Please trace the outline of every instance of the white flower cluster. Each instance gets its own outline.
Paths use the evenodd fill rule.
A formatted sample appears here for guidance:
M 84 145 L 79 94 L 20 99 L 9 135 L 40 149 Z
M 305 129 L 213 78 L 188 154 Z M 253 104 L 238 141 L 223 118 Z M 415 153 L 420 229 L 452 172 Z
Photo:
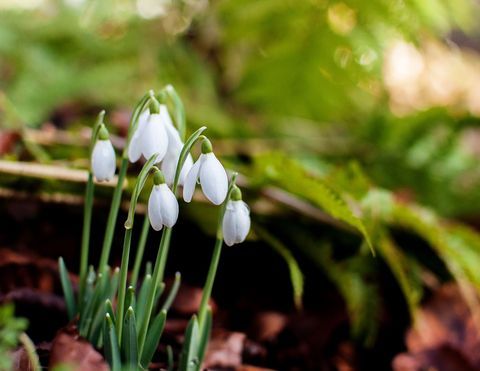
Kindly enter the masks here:
M 170 188 L 173 184 L 177 166 L 184 144 L 178 131 L 175 127 L 170 116 L 166 105 L 157 103 L 157 106 L 152 105 L 140 114 L 137 127 L 128 146 L 128 157 L 131 163 L 138 161 L 142 156 L 147 159 L 156 154 L 156 163 L 161 165 L 154 175 L 154 185 L 148 201 L 148 215 L 152 228 L 157 231 L 161 230 L 163 226 L 172 227 L 178 219 L 179 207 L 176 197 Z M 179 176 L 178 184 L 183 186 L 183 197 L 186 202 L 190 202 L 193 196 L 198 181 L 206 198 L 215 205 L 221 205 L 226 199 L 228 192 L 228 179 L 227 174 L 223 166 L 212 151 L 212 146 L 209 140 L 205 138 L 202 144 L 202 152 L 195 164 L 190 153 L 186 158 Z M 250 229 L 250 219 L 248 206 L 241 200 L 241 193 L 235 185 L 232 195 L 227 202 L 223 223 L 223 232 L 225 243 L 229 246 L 244 241 Z M 115 171 L 115 153 L 103 123 L 93 149 L 91 161 L 93 175 L 99 181 L 107 181 L 113 178 Z

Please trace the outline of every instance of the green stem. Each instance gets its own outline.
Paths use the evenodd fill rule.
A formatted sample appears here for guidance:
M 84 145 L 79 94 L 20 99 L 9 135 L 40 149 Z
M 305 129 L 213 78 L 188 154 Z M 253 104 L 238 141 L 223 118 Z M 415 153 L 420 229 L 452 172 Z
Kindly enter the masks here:
M 231 197 L 232 191 L 235 185 L 237 174 L 233 172 L 226 198 L 221 206 L 217 224 L 217 231 L 216 240 L 212 257 L 205 285 L 203 290 L 201 302 L 199 310 L 198 320 L 199 322 L 200 333 L 204 332 L 205 317 L 207 312 L 209 299 L 210 299 L 216 274 L 223 244 L 223 233 L 222 226 L 227 204 Z
M 150 292 L 147 296 L 147 302 L 145 308 L 145 315 L 142 320 L 139 333 L 138 344 L 139 354 L 142 355 L 143 349 L 145 342 L 148 328 L 155 300 L 157 289 L 163 280 L 165 267 L 166 263 L 171 236 L 171 228 L 166 227 L 163 232 L 156 259 L 154 271 L 152 277 L 152 283 L 150 287 Z
M 81 307 L 83 302 L 82 298 L 84 293 L 86 276 L 88 267 L 89 245 L 91 224 L 91 220 L 93 203 L 94 185 L 92 172 L 90 170 L 89 174 L 85 193 L 84 214 L 82 237 L 81 254 L 80 262 L 79 295 L 78 302 Z
M 131 243 L 132 229 L 125 229 L 125 235 L 122 256 L 121 263 L 119 283 L 118 294 L 117 311 L 116 318 L 116 328 L 117 336 L 119 344 L 121 344 L 121 340 L 123 328 L 124 309 L 126 293 L 127 281 L 128 267 L 130 248 Z
M 148 328 L 152 313 L 157 288 L 163 280 L 165 267 L 171 238 L 171 228 L 166 227 L 163 231 L 162 236 L 157 254 L 154 270 L 152 277 L 152 283 L 149 294 L 147 296 L 147 303 L 145 309 L 145 315 L 141 322 L 138 341 L 139 354 L 142 355 L 144 345 L 146 338 Z M 201 127 L 190 136 L 185 143 L 180 154 L 173 183 L 172 192 L 176 195 L 180 173 L 189 152 L 194 144 L 198 139 L 206 127 Z
M 208 302 L 210 298 L 220 258 L 223 244 L 223 238 L 222 233 L 220 227 L 220 235 L 217 231 L 217 236 L 212 257 L 206 281 L 203 291 L 199 312 L 199 320 L 200 333 L 202 333 L 206 314 L 208 307 Z
M 123 185 L 126 175 L 128 164 L 128 158 L 123 156 L 118 176 L 118 180 L 114 192 L 112 199 L 112 202 L 108 218 L 106 230 L 104 238 L 100 260 L 99 265 L 99 271 L 103 272 L 105 269 L 108 263 L 111 248 L 113 237 L 115 227 L 122 196 L 123 189 Z
M 133 270 L 132 272 L 130 281 L 132 286 L 136 287 L 137 282 L 139 274 L 140 266 L 143 259 L 144 252 L 150 228 L 150 224 L 148 216 L 146 214 L 142 228 L 141 234 L 136 253 Z

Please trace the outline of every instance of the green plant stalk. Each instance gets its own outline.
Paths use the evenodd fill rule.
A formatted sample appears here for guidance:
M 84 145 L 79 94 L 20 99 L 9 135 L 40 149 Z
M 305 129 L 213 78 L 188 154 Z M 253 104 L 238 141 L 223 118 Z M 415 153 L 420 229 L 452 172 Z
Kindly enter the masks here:
M 170 243 L 171 233 L 171 228 L 165 227 L 162 236 L 157 254 L 154 271 L 152 277 L 152 283 L 150 287 L 150 292 L 147 296 L 147 300 L 144 318 L 142 320 L 139 335 L 139 342 L 138 344 L 139 354 L 142 355 L 151 316 L 155 299 L 157 287 L 162 282 L 163 278 L 166 261 L 168 254 L 168 247 Z
M 89 245 L 91 224 L 92 210 L 93 206 L 94 186 L 93 175 L 90 170 L 85 193 L 84 214 L 82 236 L 81 254 L 80 261 L 79 284 L 79 297 L 78 301 L 80 308 L 82 305 L 82 300 L 84 292 L 85 286 L 85 281 L 87 273 L 88 267 Z
M 158 154 L 154 153 L 147 161 L 142 168 L 137 178 L 134 189 L 132 193 L 127 219 L 124 225 L 125 229 L 125 233 L 121 264 L 120 273 L 118 293 L 116 328 L 118 342 L 121 344 L 122 338 L 125 299 L 127 287 L 127 279 L 129 260 L 131 241 L 136 206 L 138 201 L 138 198 L 144 186 L 149 174 L 152 169 Z
M 123 188 L 123 184 L 126 176 L 128 165 L 128 157 L 123 156 L 121 163 L 116 186 L 112 197 L 112 201 L 108 217 L 106 230 L 102 247 L 102 250 L 98 268 L 100 272 L 104 271 L 108 263 L 113 237 L 115 227 L 122 196 Z
M 120 272 L 117 307 L 116 320 L 116 327 L 117 339 L 120 346 L 121 343 L 123 326 L 124 310 L 126 291 L 127 276 L 128 272 L 128 267 L 130 248 L 132 232 L 132 229 L 125 229 L 125 235 L 122 256 Z
M 200 333 L 202 333 L 206 315 L 208 307 L 208 302 L 210 298 L 220 258 L 223 245 L 223 235 L 220 227 L 219 232 L 217 229 L 217 236 L 211 261 L 205 285 L 203 290 L 201 302 L 199 310 L 199 319 Z M 221 220 L 220 223 L 221 226 Z
M 230 182 L 228 191 L 224 202 L 221 207 L 217 224 L 216 240 L 213 253 L 212 258 L 208 272 L 206 282 L 203 291 L 198 317 L 200 333 L 204 332 L 205 318 L 208 307 L 208 302 L 210 298 L 220 258 L 223 245 L 223 234 L 222 225 L 227 203 L 230 199 L 232 190 L 236 180 L 237 173 L 234 173 Z
M 135 107 L 132 114 L 129 125 L 129 129 L 127 135 L 127 140 L 122 155 L 122 160 L 118 176 L 117 184 L 115 188 L 109 213 L 106 230 L 102 247 L 101 257 L 99 263 L 99 271 L 104 271 L 109 259 L 115 226 L 121 201 L 123 189 L 123 184 L 125 180 L 128 166 L 128 149 L 131 138 L 138 124 L 138 118 L 149 102 L 150 92 L 147 92 L 140 100 Z
M 136 255 L 130 281 L 132 286 L 135 287 L 137 283 L 141 264 L 144 255 L 144 251 L 146 244 L 150 228 L 150 224 L 148 216 L 146 214 L 142 228 L 141 234 L 136 253 Z
M 150 291 L 147 297 L 147 302 L 145 308 L 145 314 L 140 326 L 138 347 L 140 356 L 142 355 L 143 349 L 152 312 L 157 288 L 163 280 L 165 267 L 171 238 L 171 228 L 165 227 L 163 231 L 162 236 L 157 254 L 154 270 L 152 277 L 152 283 L 150 287 Z M 180 154 L 172 188 L 172 192 L 176 195 L 181 170 L 192 147 L 206 128 L 205 125 L 193 133 L 187 140 Z
M 84 214 L 82 235 L 80 263 L 79 280 L 79 296 L 78 301 L 80 309 L 81 310 L 83 294 L 85 287 L 85 283 L 88 267 L 89 245 L 90 240 L 91 220 L 93 204 L 94 188 L 94 184 L 92 172 L 90 168 L 85 193 Z M 91 158 L 93 148 L 98 138 L 99 131 L 100 127 L 103 122 L 105 114 L 103 109 L 98 115 L 97 119 L 93 128 L 92 133 L 89 150 L 89 158 Z

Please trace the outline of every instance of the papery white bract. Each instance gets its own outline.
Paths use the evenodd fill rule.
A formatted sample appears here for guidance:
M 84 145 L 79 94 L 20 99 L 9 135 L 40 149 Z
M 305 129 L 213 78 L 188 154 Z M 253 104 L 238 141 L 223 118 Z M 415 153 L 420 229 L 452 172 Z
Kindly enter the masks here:
M 234 244 L 243 242 L 248 234 L 250 229 L 251 222 L 249 209 L 246 203 L 241 200 L 235 200 L 237 201 L 230 200 L 227 204 L 222 224 L 224 240 L 227 245 L 231 246 Z
M 152 228 L 157 231 L 161 230 L 164 225 L 171 228 L 177 222 L 179 210 L 178 202 L 175 196 L 168 186 L 164 183 L 158 185 L 154 185 L 148 201 L 148 215 Z
M 184 145 L 176 128 L 175 128 L 171 119 L 166 105 L 160 105 L 160 112 L 168 137 L 168 148 L 161 165 L 161 169 L 165 177 L 166 183 L 170 185 L 173 184 L 176 170 L 180 154 Z M 178 185 L 183 185 L 186 176 L 193 165 L 193 160 L 190 154 L 188 154 L 180 173 Z
M 228 190 L 228 178 L 224 167 L 216 157 L 212 151 L 208 153 L 202 153 L 190 170 L 187 175 L 184 182 L 183 195 L 185 201 L 190 202 L 193 196 L 197 180 L 200 179 L 202 190 L 207 199 L 216 205 L 220 205 L 225 200 Z
M 168 136 L 161 115 L 156 113 L 151 114 L 149 110 L 146 110 L 140 115 L 137 127 L 130 142 L 128 152 L 129 160 L 132 162 L 136 162 L 143 155 L 146 159 L 150 158 L 153 154 L 157 153 L 157 163 L 163 159 L 168 149 Z
M 113 178 L 115 173 L 116 163 L 115 152 L 110 140 L 97 140 L 92 151 L 91 160 L 92 172 L 95 177 L 97 181 L 107 181 Z

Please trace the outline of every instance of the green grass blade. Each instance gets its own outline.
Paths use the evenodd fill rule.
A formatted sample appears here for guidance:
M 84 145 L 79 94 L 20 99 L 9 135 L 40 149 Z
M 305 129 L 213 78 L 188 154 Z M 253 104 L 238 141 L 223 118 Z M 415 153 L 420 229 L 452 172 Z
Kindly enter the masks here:
M 112 371 L 121 371 L 121 364 L 120 351 L 114 325 L 111 318 L 108 312 L 105 316 L 104 329 L 104 340 L 105 344 L 104 349 L 105 357 L 110 366 Z
M 73 290 L 71 282 L 68 273 L 68 271 L 65 265 L 63 258 L 60 257 L 58 261 L 59 267 L 59 271 L 61 283 L 64 294 L 69 319 L 72 320 L 77 313 L 75 299 L 73 294 Z
M 137 336 L 136 323 L 135 318 L 134 309 L 130 306 L 127 310 L 125 318 L 124 329 L 124 334 L 122 342 L 122 351 L 124 355 L 127 366 L 127 370 L 136 371 L 138 368 L 138 351 Z
M 155 318 L 153 322 L 148 331 L 144 347 L 142 352 L 141 359 L 141 365 L 146 368 L 147 368 L 157 348 L 166 323 L 167 312 L 163 309 Z
M 135 298 L 135 291 L 133 287 L 131 286 L 129 286 L 127 290 L 126 298 L 125 303 L 125 307 L 128 309 L 130 307 L 135 310 L 136 305 Z
M 213 318 L 211 307 L 208 307 L 205 318 L 205 322 L 202 328 L 201 332 L 199 336 L 198 355 L 198 362 L 200 365 L 203 361 L 207 347 L 211 334 Z
M 194 315 L 190 321 L 186 330 L 185 339 L 182 351 L 180 357 L 179 371 L 193 371 L 199 368 L 198 352 L 199 334 L 199 327 L 196 315 Z
M 174 367 L 174 356 L 172 347 L 169 344 L 167 347 L 167 371 L 173 371 Z
M 147 274 L 144 279 L 141 286 L 138 297 L 138 301 L 135 309 L 136 311 L 136 318 L 143 318 L 145 311 L 145 307 L 147 299 L 147 295 L 150 290 L 150 286 L 152 283 L 152 279 L 151 275 Z
M 162 308 L 162 310 L 164 310 L 168 311 L 170 308 L 178 292 L 181 282 L 181 275 L 178 271 L 175 275 L 175 279 L 171 289 L 168 295 Z

